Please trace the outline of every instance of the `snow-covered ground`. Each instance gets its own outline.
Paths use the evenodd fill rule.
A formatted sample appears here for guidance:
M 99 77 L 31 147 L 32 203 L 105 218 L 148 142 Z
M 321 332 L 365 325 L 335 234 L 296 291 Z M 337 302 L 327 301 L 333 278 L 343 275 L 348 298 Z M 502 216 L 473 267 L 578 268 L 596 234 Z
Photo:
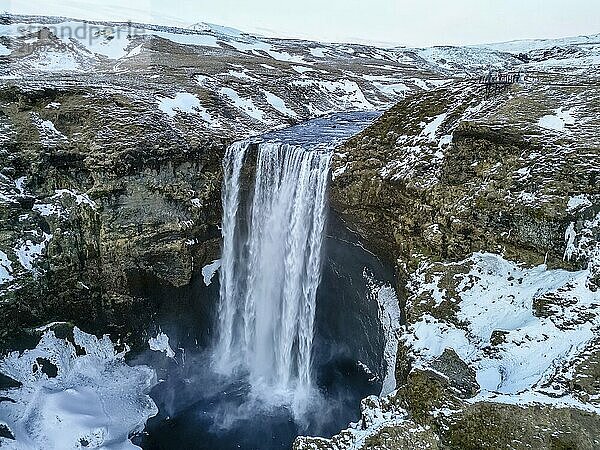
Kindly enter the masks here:
M 21 383 L 21 387 L 0 391 L 0 423 L 7 427 L 14 439 L 0 438 L 0 446 L 13 449 L 57 449 L 90 448 L 131 449 L 138 448 L 128 439 L 131 434 L 142 431 L 147 419 L 157 414 L 158 410 L 148 393 L 157 380 L 154 371 L 146 366 L 128 366 L 124 360 L 124 352 L 118 352 L 107 336 L 100 339 L 74 328 L 72 340 L 57 338 L 52 330 L 46 330 L 36 348 L 22 353 L 13 352 L 0 361 L 0 372 Z
M 497 255 L 477 253 L 467 260 L 448 265 L 459 271 L 452 280 L 452 294 L 440 285 L 446 267 L 440 266 L 438 272 L 430 267 L 424 267 L 414 275 L 411 284 L 412 295 L 410 303 L 434 301 L 433 312 L 445 302 L 456 306 L 456 315 L 446 320 L 436 319 L 427 313 L 409 327 L 408 332 L 403 338 L 411 350 L 418 366 L 427 366 L 447 348 L 451 348 L 477 372 L 477 381 L 481 389 L 481 397 L 486 398 L 490 393 L 519 394 L 526 392 L 544 395 L 551 380 L 585 349 L 600 331 L 600 293 L 593 291 L 588 282 L 590 270 L 571 272 L 563 270 L 549 270 L 543 265 L 529 269 L 524 268 Z M 560 399 L 559 391 L 551 391 L 552 397 Z

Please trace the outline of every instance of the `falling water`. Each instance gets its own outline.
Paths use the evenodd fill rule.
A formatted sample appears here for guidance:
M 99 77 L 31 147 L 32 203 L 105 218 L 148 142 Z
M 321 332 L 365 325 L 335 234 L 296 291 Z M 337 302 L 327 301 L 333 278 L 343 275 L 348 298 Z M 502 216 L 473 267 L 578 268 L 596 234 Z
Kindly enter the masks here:
M 240 369 L 247 371 L 252 388 L 280 404 L 296 402 L 310 394 L 313 384 L 311 368 L 316 296 L 321 270 L 321 253 L 326 213 L 326 191 L 331 155 L 328 151 L 304 148 L 280 143 L 264 142 L 258 146 L 255 182 L 251 206 L 245 218 L 240 209 L 240 175 L 249 143 L 237 143 L 229 148 L 224 160 L 223 223 L 223 256 L 220 277 L 221 283 L 217 354 L 220 369 L 229 372 Z

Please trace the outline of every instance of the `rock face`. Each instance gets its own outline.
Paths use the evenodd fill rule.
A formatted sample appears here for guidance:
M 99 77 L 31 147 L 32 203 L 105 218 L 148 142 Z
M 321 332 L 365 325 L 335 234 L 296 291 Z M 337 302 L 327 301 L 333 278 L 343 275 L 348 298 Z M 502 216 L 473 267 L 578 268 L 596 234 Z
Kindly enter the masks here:
M 482 88 L 467 80 L 404 99 L 387 112 L 377 123 L 339 148 L 334 158 L 331 203 L 336 212 L 377 251 L 396 263 L 403 314 L 406 320 L 397 359 L 396 375 L 399 388 L 391 395 L 363 409 L 363 419 L 330 440 L 299 438 L 295 448 L 463 448 L 568 448 L 591 449 L 600 447 L 598 385 L 594 382 L 599 354 L 600 318 L 598 267 L 600 260 L 600 143 L 600 80 L 594 76 L 574 78 L 567 74 L 528 73 L 528 81 L 487 99 Z M 410 436 L 419 441 L 409 441 L 409 430 L 422 430 Z
M 63 19 L 3 15 L 0 19 L 0 76 L 0 312 L 5 319 L 0 323 L 0 348 L 12 347 L 22 331 L 53 321 L 71 321 L 88 331 L 117 333 L 131 344 L 144 343 L 146 327 L 157 307 L 151 301 L 134 293 L 143 285 L 186 286 L 198 270 L 219 256 L 221 159 L 229 143 L 333 111 L 382 108 L 409 92 L 432 88 L 447 79 L 414 52 L 402 59 L 396 53 L 363 46 L 345 46 L 259 38 L 233 30 L 210 26 L 189 30 L 138 24 L 92 23 Z
M 597 114 L 599 104 L 597 80 L 590 80 L 589 85 L 574 86 L 566 96 L 562 84 L 576 81 L 562 78 L 539 77 L 535 84 L 514 87 L 512 92 L 498 98 L 485 100 L 479 87 L 465 82 L 406 99 L 390 110 L 378 124 L 350 141 L 337 152 L 331 196 L 333 206 L 379 249 L 392 257 L 401 256 L 414 270 L 422 259 L 432 258 L 437 260 L 462 258 L 474 251 L 485 249 L 532 264 L 545 262 L 558 267 L 577 267 L 577 261 L 564 261 L 564 234 L 569 222 L 594 218 L 597 209 L 591 204 L 568 210 L 569 199 L 577 195 L 594 197 L 598 193 Z M 537 121 L 557 108 L 578 110 L 577 123 L 567 125 L 565 131 L 545 130 Z M 584 257 L 579 266 L 587 265 Z
M 12 265 L 11 277 L 15 279 L 4 291 L 2 308 L 4 312 L 3 332 L 5 337 L 20 327 L 38 325 L 43 321 L 76 320 L 95 329 L 112 323 L 118 327 L 131 322 L 131 315 L 143 314 L 144 305 L 129 295 L 129 281 L 139 273 L 146 273 L 174 286 L 187 285 L 194 269 L 218 255 L 218 224 L 220 220 L 220 158 L 228 141 L 207 134 L 204 130 L 189 128 L 182 134 L 179 123 L 163 120 L 161 112 L 117 93 L 109 93 L 83 87 L 35 88 L 11 85 L 0 90 L 4 123 L 15 130 L 4 145 L 5 164 L 2 177 L 8 194 L 2 209 L 2 242 L 5 248 L 29 248 L 30 261 L 18 268 L 18 262 Z M 42 245 L 33 255 L 35 245 Z

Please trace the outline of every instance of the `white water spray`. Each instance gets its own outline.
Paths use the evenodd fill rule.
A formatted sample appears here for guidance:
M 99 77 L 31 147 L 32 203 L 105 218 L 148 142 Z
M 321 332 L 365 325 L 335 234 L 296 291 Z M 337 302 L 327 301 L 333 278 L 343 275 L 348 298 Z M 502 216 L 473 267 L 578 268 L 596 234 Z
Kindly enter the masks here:
M 311 368 L 316 296 L 321 274 L 321 254 L 326 216 L 326 192 L 331 156 L 330 151 L 310 150 L 285 144 L 268 142 L 259 144 L 258 150 L 255 182 L 251 208 L 245 218 L 240 209 L 240 176 L 248 143 L 237 143 L 229 148 L 224 161 L 223 222 L 223 262 L 220 274 L 221 284 L 219 318 L 219 334 L 216 354 L 220 369 L 228 373 L 240 367 L 247 371 L 253 389 L 278 404 L 291 403 L 295 405 L 307 398 L 313 388 Z

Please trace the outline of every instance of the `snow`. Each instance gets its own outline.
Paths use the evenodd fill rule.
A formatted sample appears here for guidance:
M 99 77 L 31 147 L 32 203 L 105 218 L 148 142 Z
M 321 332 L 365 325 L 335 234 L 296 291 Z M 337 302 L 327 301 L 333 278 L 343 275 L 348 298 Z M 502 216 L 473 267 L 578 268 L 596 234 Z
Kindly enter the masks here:
M 42 217 L 46 217 L 54 215 L 61 215 L 61 209 L 58 205 L 52 204 L 45 204 L 37 203 L 33 206 L 32 210 L 38 212 Z
M 292 68 L 292 69 L 300 74 L 302 74 L 308 72 L 315 71 L 315 69 L 304 66 L 293 65 Z
M 203 121 L 209 124 L 213 127 L 220 127 L 221 125 L 219 121 L 210 115 L 207 109 L 202 106 L 199 99 L 193 94 L 186 92 L 178 92 L 173 98 L 169 97 L 157 97 L 158 108 L 163 112 L 170 117 L 175 117 L 179 111 L 180 112 L 191 114 L 198 114 Z
M 73 55 L 52 51 L 45 51 L 26 59 L 28 67 L 32 70 L 44 72 L 58 72 L 79 71 L 81 70 L 81 66 L 77 59 Z
M 232 41 L 228 41 L 227 44 L 233 46 L 237 50 L 244 53 L 249 52 L 256 54 L 260 54 L 256 52 L 270 50 L 272 45 L 256 40 L 254 40 L 249 42 Z
M 7 47 L 0 43 L 0 56 L 4 56 L 12 54 L 11 53 L 11 49 L 10 51 Z
M 257 79 L 253 77 L 248 75 L 245 71 L 239 71 L 231 70 L 226 74 L 243 80 L 253 81 L 251 82 L 255 82 L 259 81 Z
M 297 117 L 297 114 L 287 106 L 283 100 L 279 97 L 263 89 L 262 92 L 265 96 L 268 104 L 283 114 L 287 116 L 293 117 Z
M 25 186 L 26 178 L 27 177 L 23 176 L 15 180 L 15 186 L 18 191 L 20 195 L 25 195 Z
M 13 280 L 14 279 L 11 274 L 13 270 L 12 267 L 12 262 L 8 258 L 7 254 L 1 251 L 0 252 L 0 285 L 4 284 Z
M 497 255 L 486 253 L 476 253 L 467 260 L 445 266 L 470 267 L 469 272 L 454 275 L 456 298 L 450 297 L 436 285 L 439 280 L 423 285 L 423 271 L 414 275 L 411 281 L 411 288 L 416 294 L 414 298 L 421 298 L 424 293 L 453 303 L 456 310 L 456 322 L 443 321 L 426 314 L 409 327 L 409 333 L 403 337 L 412 350 L 418 364 L 425 365 L 443 352 L 445 348 L 451 348 L 477 372 L 477 380 L 483 392 L 496 392 L 512 394 L 535 389 L 578 355 L 595 336 L 594 330 L 600 325 L 600 312 L 594 307 L 600 303 L 600 292 L 592 292 L 588 286 L 589 270 L 574 272 L 562 270 L 549 270 L 543 265 L 532 268 L 523 268 Z M 534 314 L 534 300 L 548 298 L 550 316 Z M 502 342 L 491 345 L 491 335 L 496 330 L 504 332 Z
M 221 261 L 222 260 L 218 259 L 205 266 L 202 269 L 202 273 L 204 282 L 206 286 L 209 286 L 211 283 L 215 273 L 220 268 L 221 264 Z
M 176 94 L 174 98 L 166 97 L 158 97 L 158 108 L 170 117 L 174 117 L 179 112 L 192 113 L 196 107 L 197 108 L 201 106 L 198 98 L 192 94 L 184 92 L 181 92 Z
M 369 447 L 368 439 L 383 429 L 396 427 L 398 431 L 408 433 L 413 436 L 428 430 L 429 426 L 423 427 L 408 421 L 408 413 L 399 404 L 396 390 L 388 395 L 383 397 L 369 396 L 361 401 L 361 418 L 356 422 L 350 423 L 347 429 L 343 430 L 337 435 L 330 439 L 315 437 L 298 437 L 295 443 L 299 448 L 315 450 L 325 448 L 352 450 L 360 450 Z M 401 428 L 412 424 L 410 428 Z
M 395 97 L 396 96 L 403 95 L 411 90 L 405 83 L 399 82 L 397 78 L 395 77 L 380 75 L 363 75 L 363 78 L 368 81 L 373 83 L 376 88 L 383 93 L 389 96 Z
M 378 311 L 380 322 L 384 331 L 385 339 L 384 358 L 386 370 L 382 385 L 381 395 L 386 395 L 396 389 L 396 382 L 395 373 L 398 344 L 401 328 L 401 315 L 398 298 L 392 286 L 379 284 L 368 274 L 366 268 L 363 271 L 363 275 L 371 292 L 372 297 L 376 300 L 379 308 Z
M 42 332 L 44 332 L 54 327 L 54 326 L 67 324 L 67 322 L 57 321 L 55 321 L 39 327 L 35 328 L 35 331 Z
M 129 439 L 130 435 L 142 431 L 147 419 L 157 414 L 158 409 L 147 393 L 156 382 L 155 371 L 145 366 L 130 366 L 125 363 L 124 352 L 118 354 L 107 335 L 100 339 L 74 328 L 72 341 L 68 339 L 58 339 L 52 330 L 45 332 L 36 348 L 19 353 L 14 351 L 0 362 L 0 371 L 23 384 L 19 388 L 0 391 L 0 397 L 8 397 L 9 401 L 0 402 L 0 423 L 5 423 L 15 437 L 14 441 L 0 437 L 0 446 L 5 445 L 9 448 L 30 449 L 63 449 L 82 448 L 82 442 L 87 442 L 88 448 L 137 449 Z M 47 360 L 57 368 L 57 376 L 53 377 L 44 373 L 39 362 L 40 358 Z M 74 344 L 86 353 L 78 355 Z
M 170 32 L 147 30 L 148 33 L 171 41 L 179 44 L 201 46 L 206 47 L 221 48 L 217 41 L 217 37 L 212 35 L 195 33 L 174 33 Z
M 570 197 L 567 204 L 567 212 L 573 212 L 592 205 L 592 203 L 589 199 L 586 194 L 581 194 L 576 196 Z
M 558 108 L 553 115 L 546 115 L 542 117 L 538 120 L 538 126 L 543 128 L 560 132 L 565 131 L 565 126 L 575 124 L 575 120 L 571 114 L 574 110 L 574 107 L 567 111 L 563 111 L 563 108 Z
M 20 245 L 15 246 L 14 251 L 21 266 L 28 271 L 33 271 L 33 264 L 42 254 L 48 243 L 52 238 L 52 234 L 44 233 L 42 235 L 43 239 L 40 243 L 34 242 L 28 239 Z
M 53 123 L 49 120 L 45 120 L 41 122 L 41 126 L 52 133 L 57 134 L 61 134 L 55 127 Z
M 328 57 L 325 55 L 325 53 L 330 51 L 329 49 L 321 47 L 317 48 L 310 48 L 310 51 L 311 55 L 317 58 L 324 58 Z
M 377 82 L 373 82 L 374 86 L 380 91 L 385 94 L 391 96 L 399 96 L 411 91 L 411 89 L 403 83 L 396 83 L 386 84 Z
M 335 95 L 337 108 L 343 108 L 349 110 L 375 110 L 374 106 L 367 100 L 357 83 L 349 80 L 327 81 L 323 80 L 301 79 L 290 82 L 292 86 L 308 88 L 319 90 L 329 98 L 331 94 Z M 328 111 L 313 111 L 315 112 L 326 113 L 334 111 L 330 110 Z
M 127 58 L 129 58 L 137 55 L 140 54 L 143 46 L 144 45 L 140 44 L 139 45 L 130 50 L 125 56 Z
M 214 127 L 219 127 L 220 125 L 219 121 L 211 116 L 207 110 L 202 106 L 199 99 L 193 94 L 185 92 L 179 92 L 173 98 L 169 97 L 157 97 L 159 111 L 160 110 L 170 117 L 174 117 L 179 112 L 191 114 L 197 114 L 201 117 L 203 121 Z
M 169 343 L 169 338 L 164 332 L 159 332 L 155 338 L 149 338 L 148 342 L 150 349 L 154 351 L 164 352 L 168 358 L 174 358 L 175 354 L 171 347 Z
M 508 52 L 516 54 L 529 52 L 535 50 L 549 49 L 555 47 L 578 45 L 597 42 L 599 41 L 600 35 L 590 35 L 588 36 L 582 36 L 553 39 L 540 39 L 518 40 L 473 46 L 475 48 L 485 48 L 503 52 Z
M 85 204 L 95 210 L 98 208 L 96 203 L 92 200 L 90 198 L 87 193 L 79 193 L 75 191 L 68 189 L 60 189 L 55 191 L 55 195 L 50 198 L 53 199 L 59 198 L 65 195 L 69 196 L 74 197 L 77 205 Z
M 246 114 L 258 121 L 264 121 L 264 114 L 259 108 L 255 106 L 251 99 L 241 98 L 237 92 L 230 88 L 225 88 L 221 88 L 220 93 L 228 98 L 235 106 L 237 108 L 241 110 Z
M 435 118 L 431 121 L 424 126 L 421 134 L 427 136 L 430 141 L 434 141 L 438 129 L 443 122 L 447 118 L 447 113 L 443 113 L 435 117 Z
M 285 62 L 305 63 L 308 64 L 308 63 L 303 57 L 295 55 L 291 55 L 290 53 L 282 51 L 270 50 L 266 50 L 266 53 L 274 59 Z

